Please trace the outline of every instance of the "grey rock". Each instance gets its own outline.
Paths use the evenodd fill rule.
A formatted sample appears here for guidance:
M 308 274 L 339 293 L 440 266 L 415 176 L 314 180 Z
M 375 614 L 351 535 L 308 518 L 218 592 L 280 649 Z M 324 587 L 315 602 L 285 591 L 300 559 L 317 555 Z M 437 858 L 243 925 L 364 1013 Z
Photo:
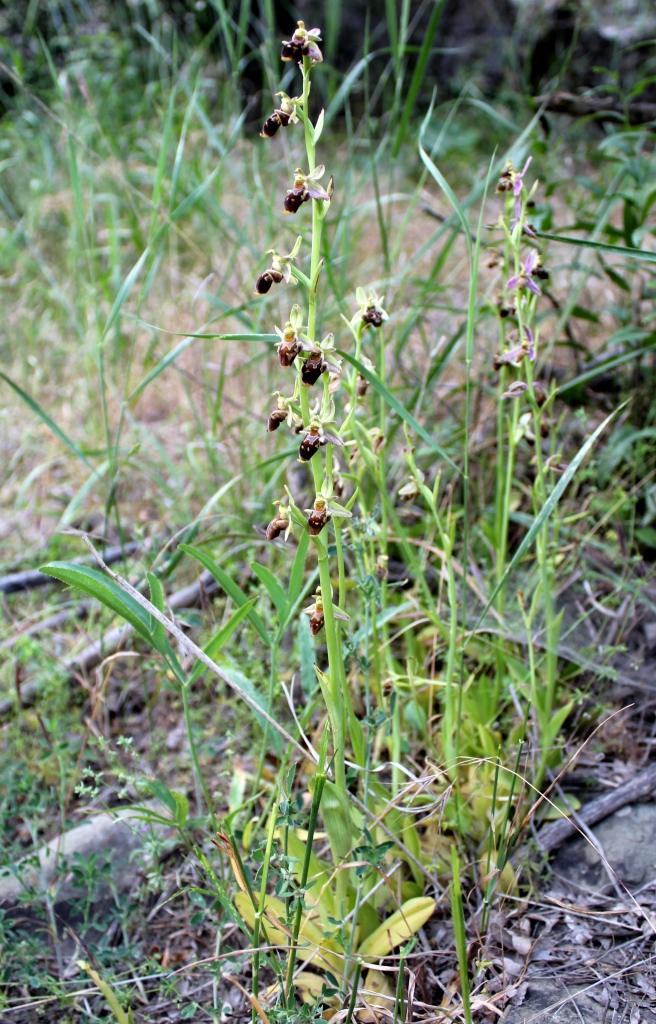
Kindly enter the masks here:
M 49 890 L 57 907 L 83 895 L 83 890 L 74 884 L 75 878 L 70 868 L 73 862 L 88 862 L 92 855 L 98 855 L 110 863 L 112 880 L 107 879 L 94 896 L 94 903 L 107 898 L 113 886 L 117 892 L 129 890 L 138 878 L 139 867 L 134 854 L 143 847 L 144 841 L 154 827 L 160 837 L 167 831 L 161 825 L 153 826 L 140 821 L 134 808 L 123 808 L 89 817 L 84 823 L 56 837 L 39 850 L 38 857 L 28 858 L 15 866 L 14 872 L 0 876 L 0 907 L 6 910 L 29 904 L 31 893 L 35 901 Z
M 608 862 L 623 883 L 632 891 L 656 879 L 656 803 L 641 803 L 624 807 L 595 826 L 593 831 L 602 848 Z M 608 883 L 608 875 L 597 852 L 584 837 L 578 836 L 563 845 L 554 859 L 553 868 L 556 875 L 577 887 L 594 891 Z

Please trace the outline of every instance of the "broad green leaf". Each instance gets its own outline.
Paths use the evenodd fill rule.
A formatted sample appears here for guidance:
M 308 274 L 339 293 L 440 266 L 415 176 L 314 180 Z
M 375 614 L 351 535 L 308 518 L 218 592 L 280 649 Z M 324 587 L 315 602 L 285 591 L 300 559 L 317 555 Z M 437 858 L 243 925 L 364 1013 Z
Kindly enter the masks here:
M 382 923 L 361 945 L 358 950 L 358 954 L 362 956 L 373 956 L 378 958 L 386 956 L 395 948 L 418 932 L 434 913 L 436 905 L 435 900 L 429 897 L 415 897 L 403 903 L 400 909 L 395 912 Z
M 174 794 L 168 788 L 164 783 L 159 780 L 155 779 L 149 781 L 149 787 L 153 795 L 168 809 L 174 818 L 176 815 L 177 806 Z
M 112 579 L 101 572 L 92 568 L 76 564 L 56 561 L 41 567 L 40 571 L 59 580 L 68 585 L 77 589 L 98 600 L 104 605 L 129 623 L 142 638 L 154 646 L 151 630 L 151 616 L 129 595 L 124 592 Z
M 277 611 L 279 623 L 282 625 L 285 620 L 288 604 L 286 595 L 284 590 L 280 583 L 268 568 L 253 561 L 250 566 L 251 569 L 265 587 Z
M 235 611 L 229 620 L 209 642 L 203 649 L 205 654 L 214 660 L 217 654 L 232 634 L 254 606 L 258 599 L 255 597 L 248 601 Z M 187 685 L 192 685 L 207 668 L 202 662 L 197 661 L 190 676 L 187 681 Z
M 436 443 L 425 430 L 382 382 L 376 374 L 370 371 L 359 361 L 349 354 L 341 350 L 336 350 L 338 355 L 352 365 L 373 387 L 389 406 L 410 426 L 412 430 L 426 442 L 429 446 L 435 452 L 459 473 L 462 472 L 453 461 Z
M 175 817 L 176 823 L 181 829 L 185 826 L 188 816 L 189 804 L 187 798 L 179 792 L 173 791 L 173 795 L 175 803 Z
M 264 711 L 269 713 L 268 702 L 256 689 L 253 684 L 233 663 L 222 665 L 222 669 L 229 678 L 253 701 Z M 281 757 L 283 751 L 281 737 L 277 731 L 272 731 L 269 726 L 268 737 L 276 753 Z M 267 722 L 251 705 L 247 705 L 263 730 L 267 731 Z
M 326 110 L 322 109 L 317 119 L 316 125 L 314 127 L 314 144 L 316 145 L 320 138 L 324 127 L 325 111 Z
M 183 543 L 179 545 L 180 549 L 195 558 L 203 567 L 207 569 L 223 589 L 238 607 L 242 607 L 248 600 L 238 586 L 224 570 L 208 555 L 202 550 L 190 545 Z M 248 613 L 249 620 L 266 645 L 270 646 L 271 640 L 262 620 L 255 610 L 251 609 Z

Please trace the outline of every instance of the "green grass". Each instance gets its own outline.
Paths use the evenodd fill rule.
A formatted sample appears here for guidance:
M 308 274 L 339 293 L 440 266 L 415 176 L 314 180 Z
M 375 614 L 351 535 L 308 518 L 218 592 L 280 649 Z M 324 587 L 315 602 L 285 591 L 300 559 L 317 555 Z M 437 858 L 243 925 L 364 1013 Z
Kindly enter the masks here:
M 34 682 L 37 704 L 10 715 L 3 732 L 3 866 L 15 865 L 90 808 L 150 799 L 145 817 L 171 820 L 177 847 L 167 860 L 155 841 L 132 901 L 116 894 L 101 939 L 81 900 L 83 953 L 109 990 L 87 999 L 87 976 L 65 970 L 53 893 L 30 893 L 50 945 L 0 921 L 5 1007 L 47 999 L 46 1012 L 94 1021 L 117 996 L 138 1020 L 156 1020 L 161 1002 L 215 1021 L 237 977 L 247 1012 L 283 1021 L 300 1015 L 300 991 L 355 1012 L 359 978 L 367 992 L 386 983 L 371 957 L 412 966 L 418 929 L 453 914 L 457 945 L 443 960 L 462 973 L 457 1006 L 468 1020 L 485 982 L 485 970 L 467 979 L 467 945 L 493 905 L 518 893 L 509 861 L 532 797 L 603 715 L 603 667 L 561 611 L 567 580 L 584 580 L 610 613 L 631 606 L 651 573 L 637 563 L 655 549 L 653 480 L 653 155 L 642 131 L 610 133 L 600 141 L 575 125 L 553 125 L 548 143 L 528 104 L 515 130 L 505 110 L 466 94 L 416 117 L 417 86 L 405 50 L 406 8 L 390 26 L 389 119 L 367 107 L 366 59 L 341 78 L 331 67 L 313 69 L 316 93 L 303 93 L 311 119 L 263 140 L 247 123 L 230 75 L 215 73 L 202 46 L 180 58 L 164 32 L 141 26 L 151 68 L 145 89 L 121 47 L 56 74 L 40 96 L 18 89 L 14 107 L 0 123 L 0 274 L 2 278 L 3 565 L 7 571 L 52 563 L 50 573 L 76 587 L 6 596 L 0 673 L 3 695 Z M 333 332 L 343 376 L 330 411 L 327 379 L 292 399 L 292 412 L 308 427 L 311 402 L 346 446 L 327 446 L 304 469 L 295 461 L 300 438 L 285 426 L 266 434 L 275 391 L 291 396 L 295 371 L 280 367 L 273 347 L 296 302 L 313 343 Z M 497 311 L 504 284 L 526 258 L 528 240 L 497 224 L 515 205 L 493 191 L 508 157 L 520 168 L 531 154 L 521 215 L 534 224 L 549 277 L 542 296 L 504 320 Z M 68 681 L 61 662 L 123 618 L 135 627 L 138 657 L 110 660 L 88 680 Z M 330 208 L 309 201 L 292 220 L 281 210 L 295 167 L 313 169 L 317 94 L 329 105 L 315 157 L 336 180 Z M 144 540 L 140 555 L 107 572 L 61 566 L 86 551 L 84 533 L 100 553 L 109 541 Z M 219 597 L 170 621 L 164 597 L 196 578 L 201 565 L 217 579 Z M 286 254 L 302 239 L 292 281 L 257 297 L 253 288 L 273 249 Z M 23 627 L 79 598 L 79 590 L 95 599 L 89 619 L 23 637 Z M 304 512 L 324 487 L 349 513 L 309 539 Z M 246 51 L 246 28 L 218 5 L 221 44 L 229 66 L 238 69 Z M 494 370 L 493 356 L 520 342 L 526 325 L 539 337 L 537 362 Z M 356 317 L 358 287 L 383 293 L 389 321 L 376 332 Z M 260 529 L 275 516 L 274 500 L 289 506 L 294 538 L 270 544 Z M 274 92 L 281 80 L 277 40 L 264 32 L 260 58 Z M 590 394 L 592 354 L 615 376 L 613 392 Z M 176 926 L 156 932 L 147 915 L 168 898 Z M 396 1020 L 404 1014 L 404 970 L 385 995 Z M 293 974 L 309 954 L 306 942 L 319 944 L 313 981 Z M 311 636 L 306 609 L 325 618 L 325 632 Z M 500 397 L 518 378 L 530 386 L 518 399 Z M 189 990 L 170 973 L 177 963 L 188 968 Z M 544 383 L 546 405 L 532 399 L 534 379 Z M 289 95 L 303 94 L 298 72 Z

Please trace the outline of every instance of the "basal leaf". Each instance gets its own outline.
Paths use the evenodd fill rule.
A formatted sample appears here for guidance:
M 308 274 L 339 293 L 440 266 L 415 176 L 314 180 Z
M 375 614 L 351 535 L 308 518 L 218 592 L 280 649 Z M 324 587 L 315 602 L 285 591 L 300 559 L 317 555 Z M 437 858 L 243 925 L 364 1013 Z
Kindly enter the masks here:
M 151 633 L 151 617 L 131 596 L 127 594 L 108 576 L 96 569 L 72 563 L 60 562 L 52 562 L 42 567 L 39 571 L 51 576 L 99 601 L 130 624 L 143 639 L 154 645 L 153 637 Z

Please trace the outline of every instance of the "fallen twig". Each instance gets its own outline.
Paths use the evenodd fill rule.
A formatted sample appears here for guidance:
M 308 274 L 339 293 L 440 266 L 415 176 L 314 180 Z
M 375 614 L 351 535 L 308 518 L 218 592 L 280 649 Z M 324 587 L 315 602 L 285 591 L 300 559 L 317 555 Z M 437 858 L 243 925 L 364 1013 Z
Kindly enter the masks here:
M 42 573 L 38 569 L 10 574 L 0 579 L 0 593 L 8 594 L 44 586 L 57 582 L 55 578 Z M 115 563 L 125 557 L 133 554 L 142 547 L 142 542 L 129 542 L 122 546 L 118 545 L 107 548 L 104 553 L 104 559 L 107 564 Z M 77 564 L 93 564 L 92 559 L 88 557 L 83 557 L 70 560 Z
M 591 801 L 577 813 L 577 818 L 590 827 L 628 804 L 644 800 L 656 792 L 656 765 L 655 763 L 623 785 Z M 562 818 L 545 826 L 538 832 L 537 840 L 544 851 L 550 853 L 578 831 L 576 823 L 569 818 Z

